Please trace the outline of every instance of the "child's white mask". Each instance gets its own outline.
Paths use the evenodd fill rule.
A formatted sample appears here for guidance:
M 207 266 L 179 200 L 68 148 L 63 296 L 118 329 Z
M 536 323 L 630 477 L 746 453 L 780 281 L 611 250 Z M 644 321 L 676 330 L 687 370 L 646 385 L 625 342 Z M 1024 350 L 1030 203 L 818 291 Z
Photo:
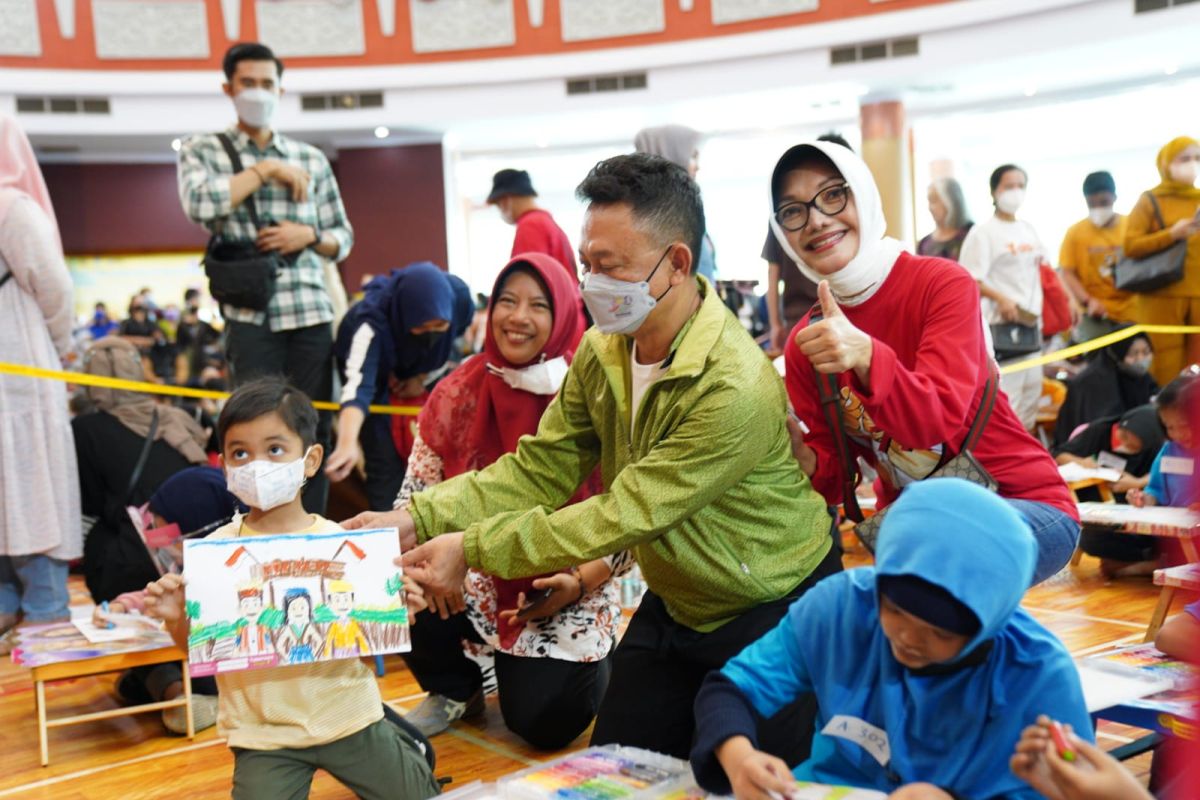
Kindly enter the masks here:
M 294 499 L 305 483 L 304 466 L 310 447 L 301 458 L 284 463 L 261 460 L 256 460 L 244 465 L 227 468 L 226 477 L 228 490 L 249 507 L 265 511 L 278 507 Z

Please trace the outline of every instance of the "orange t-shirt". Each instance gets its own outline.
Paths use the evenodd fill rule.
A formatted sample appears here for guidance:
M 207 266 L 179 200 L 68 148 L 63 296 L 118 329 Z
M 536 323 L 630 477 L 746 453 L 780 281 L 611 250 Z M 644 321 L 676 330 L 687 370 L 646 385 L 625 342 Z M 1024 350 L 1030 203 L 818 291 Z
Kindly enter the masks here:
M 1087 294 L 1101 302 L 1106 309 L 1108 318 L 1120 322 L 1134 322 L 1133 295 L 1115 288 L 1114 283 L 1113 268 L 1120 259 L 1127 226 L 1127 217 L 1117 214 L 1108 226 L 1101 228 L 1093 224 L 1090 219 L 1081 220 L 1068 229 L 1062 243 L 1059 260 L 1059 268 L 1075 272 Z

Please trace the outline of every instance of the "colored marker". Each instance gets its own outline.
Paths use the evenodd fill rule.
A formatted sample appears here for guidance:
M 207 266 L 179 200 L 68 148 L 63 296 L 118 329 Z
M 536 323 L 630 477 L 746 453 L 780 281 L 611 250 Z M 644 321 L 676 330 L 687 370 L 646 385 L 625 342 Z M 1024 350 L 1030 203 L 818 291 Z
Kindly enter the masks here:
M 1050 726 L 1050 731 L 1054 746 L 1060 758 L 1069 762 L 1074 762 L 1076 759 L 1076 754 L 1071 747 L 1067 739 L 1066 734 L 1062 726 L 1059 722 L 1052 722 Z
M 102 615 L 107 616 L 109 609 L 109 605 L 108 601 L 102 601 L 101 605 L 101 609 Z M 105 629 L 112 629 L 116 627 L 112 621 L 106 621 Z

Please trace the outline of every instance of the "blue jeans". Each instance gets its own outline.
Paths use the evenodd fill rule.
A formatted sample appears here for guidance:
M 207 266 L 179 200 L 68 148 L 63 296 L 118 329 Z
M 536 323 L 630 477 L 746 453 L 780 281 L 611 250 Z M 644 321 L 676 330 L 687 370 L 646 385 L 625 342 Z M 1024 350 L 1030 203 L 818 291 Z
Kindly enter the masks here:
M 22 612 L 25 620 L 32 622 L 44 622 L 67 618 L 69 614 L 69 594 L 67 588 L 68 562 L 44 555 L 37 554 L 21 556 L 0 556 L 0 613 L 15 615 Z
M 1007 502 L 1017 510 L 1031 527 L 1038 546 L 1038 554 L 1033 579 L 1030 585 L 1035 585 L 1056 574 L 1071 558 L 1080 537 L 1080 524 L 1063 511 L 1044 503 L 1020 499 L 1004 498 Z

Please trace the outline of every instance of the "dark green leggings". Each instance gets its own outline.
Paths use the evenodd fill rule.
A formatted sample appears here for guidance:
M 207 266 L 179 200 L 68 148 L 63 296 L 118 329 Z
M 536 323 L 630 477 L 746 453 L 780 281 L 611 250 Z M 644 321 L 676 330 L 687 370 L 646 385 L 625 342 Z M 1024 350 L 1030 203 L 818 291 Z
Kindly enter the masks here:
M 314 772 L 323 768 L 364 800 L 424 800 L 440 793 L 428 764 L 412 739 L 399 728 L 382 718 L 359 732 L 327 744 L 299 749 L 258 750 L 233 748 L 235 759 L 232 794 L 233 800 L 301 800 L 308 799 Z

